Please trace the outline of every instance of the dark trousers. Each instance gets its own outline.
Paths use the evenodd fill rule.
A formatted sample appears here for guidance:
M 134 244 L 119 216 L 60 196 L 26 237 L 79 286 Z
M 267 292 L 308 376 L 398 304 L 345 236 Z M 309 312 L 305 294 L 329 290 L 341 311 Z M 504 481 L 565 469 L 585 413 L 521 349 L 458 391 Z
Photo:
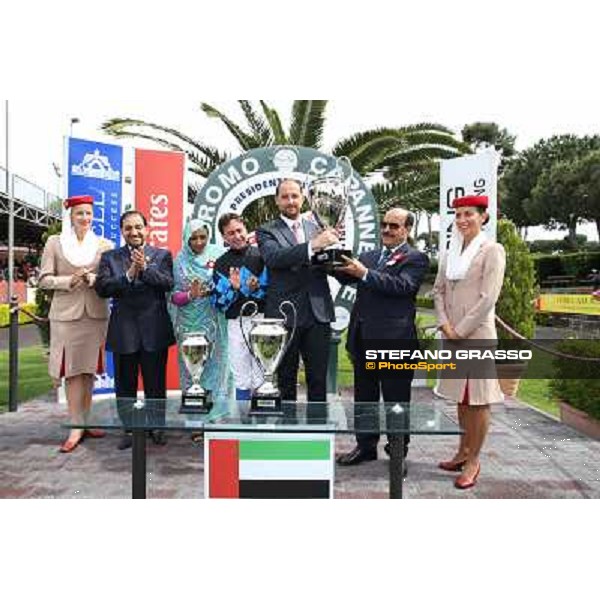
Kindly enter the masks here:
M 131 417 L 132 405 L 137 395 L 138 374 L 141 368 L 144 393 L 145 399 L 157 399 L 158 402 L 153 403 L 152 417 L 152 424 L 160 426 L 165 424 L 166 399 L 166 370 L 168 354 L 168 348 L 153 352 L 148 352 L 141 350 L 132 354 L 113 354 L 115 370 L 115 385 L 119 415 L 126 427 Z
M 414 371 L 408 371 L 403 379 L 377 376 L 364 371 L 355 362 L 354 369 L 354 398 L 357 403 L 379 403 L 381 395 L 385 403 L 410 402 L 411 394 L 411 385 L 414 375 Z M 367 407 L 355 408 L 355 424 L 361 423 L 361 428 L 376 430 L 380 427 L 379 420 L 379 411 L 374 408 L 370 412 Z M 380 437 L 379 433 L 361 433 L 356 435 L 357 443 L 363 450 L 369 450 L 376 447 Z M 407 455 L 410 436 L 406 434 L 405 439 L 404 456 Z M 388 417 L 388 426 L 390 422 Z
M 329 357 L 331 333 L 330 323 L 316 323 L 308 327 L 297 329 L 290 346 L 284 356 L 277 372 L 278 378 L 278 385 L 284 401 L 297 401 L 297 379 L 299 364 L 299 356 L 301 355 L 305 367 L 307 387 L 308 402 L 325 402 L 327 398 L 326 392 L 327 384 L 327 372 Z

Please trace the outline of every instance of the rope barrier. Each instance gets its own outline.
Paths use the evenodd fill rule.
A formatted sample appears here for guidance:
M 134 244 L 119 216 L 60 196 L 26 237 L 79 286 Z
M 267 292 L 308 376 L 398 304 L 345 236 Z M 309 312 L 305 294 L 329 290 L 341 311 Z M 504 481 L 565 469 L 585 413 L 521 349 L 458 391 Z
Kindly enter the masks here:
M 501 327 L 516 339 L 518 339 L 533 347 L 552 355 L 561 358 L 590 362 L 600 362 L 600 358 L 592 357 L 586 357 L 566 354 L 553 350 L 547 348 L 542 345 L 535 342 L 524 337 L 503 321 L 500 317 L 496 316 L 496 320 Z
M 46 318 L 40 317 L 31 312 L 27 309 L 22 306 L 17 305 L 9 310 L 11 314 L 17 313 L 20 311 L 27 315 L 31 318 L 36 322 L 41 323 L 48 323 L 50 319 Z

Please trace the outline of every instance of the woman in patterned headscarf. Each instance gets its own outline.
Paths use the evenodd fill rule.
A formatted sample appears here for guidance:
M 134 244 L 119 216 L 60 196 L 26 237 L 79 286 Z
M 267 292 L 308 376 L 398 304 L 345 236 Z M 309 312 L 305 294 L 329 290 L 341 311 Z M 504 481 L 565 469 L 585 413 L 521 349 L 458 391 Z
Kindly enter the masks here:
M 212 392 L 212 401 L 228 403 L 233 398 L 233 382 L 229 367 L 227 341 L 227 323 L 225 317 L 211 305 L 210 296 L 215 260 L 224 252 L 223 247 L 208 243 L 209 231 L 206 225 L 201 221 L 193 219 L 185 224 L 182 249 L 174 261 L 174 275 L 175 285 L 171 300 L 173 305 L 172 318 L 179 345 L 185 333 L 196 331 L 205 332 L 214 342 L 213 350 L 205 366 L 200 383 L 202 387 Z M 182 391 L 191 387 L 191 380 L 180 353 L 179 358 L 180 383 Z

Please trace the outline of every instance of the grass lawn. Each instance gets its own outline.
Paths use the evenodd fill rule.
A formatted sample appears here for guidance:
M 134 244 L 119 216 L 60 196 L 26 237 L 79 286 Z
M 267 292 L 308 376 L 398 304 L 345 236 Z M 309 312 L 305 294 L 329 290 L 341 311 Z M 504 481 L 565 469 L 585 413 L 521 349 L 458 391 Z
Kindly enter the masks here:
M 44 348 L 40 345 L 21 349 L 19 355 L 18 399 L 19 403 L 29 400 L 48 392 L 52 387 L 52 383 L 48 373 L 47 361 Z M 0 413 L 8 410 L 9 376 L 9 351 L 0 351 Z
M 558 418 L 559 416 L 559 404 L 557 399 L 553 397 L 549 387 L 549 380 L 522 379 L 517 395 L 518 399 Z

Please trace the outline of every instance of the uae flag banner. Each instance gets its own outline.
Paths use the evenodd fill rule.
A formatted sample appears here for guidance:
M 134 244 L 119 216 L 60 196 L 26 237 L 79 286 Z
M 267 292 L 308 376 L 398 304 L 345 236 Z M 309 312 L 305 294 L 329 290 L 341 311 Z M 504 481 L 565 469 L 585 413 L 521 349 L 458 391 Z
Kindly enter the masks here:
M 205 496 L 209 498 L 235 498 L 292 499 L 317 498 L 328 499 L 333 497 L 334 465 L 334 436 L 324 434 L 263 434 L 207 434 L 205 438 L 205 452 L 207 471 L 205 478 Z

